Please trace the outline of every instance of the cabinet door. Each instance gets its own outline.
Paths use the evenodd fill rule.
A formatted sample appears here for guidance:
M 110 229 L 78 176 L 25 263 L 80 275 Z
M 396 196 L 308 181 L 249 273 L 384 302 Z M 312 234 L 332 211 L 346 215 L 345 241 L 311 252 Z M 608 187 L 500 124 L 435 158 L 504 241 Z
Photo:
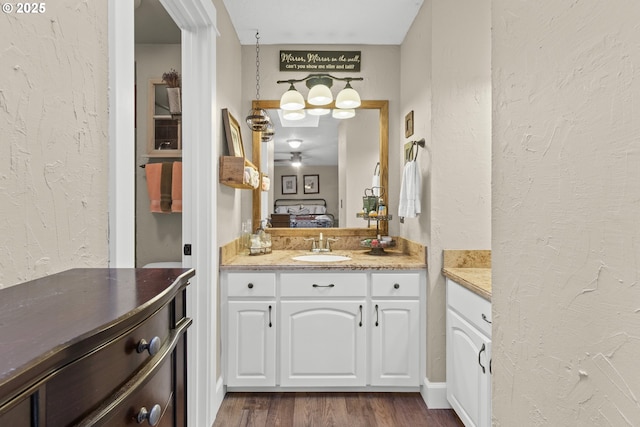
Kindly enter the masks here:
M 275 361 L 276 353 L 275 340 L 276 336 L 275 319 L 275 301 L 233 301 L 228 303 L 228 349 L 227 386 L 275 386 Z
M 446 346 L 447 358 L 447 399 L 460 418 L 467 427 L 474 426 L 481 427 L 490 426 L 490 340 L 451 309 L 447 309 L 447 342 Z
M 371 375 L 371 385 L 382 386 L 419 386 L 419 305 L 418 301 L 374 301 L 371 321 L 369 326 L 372 330 Z
M 282 345 L 281 350 L 281 386 L 366 386 L 365 354 L 366 308 L 364 300 L 357 301 L 315 301 L 311 302 L 287 301 L 281 302 Z

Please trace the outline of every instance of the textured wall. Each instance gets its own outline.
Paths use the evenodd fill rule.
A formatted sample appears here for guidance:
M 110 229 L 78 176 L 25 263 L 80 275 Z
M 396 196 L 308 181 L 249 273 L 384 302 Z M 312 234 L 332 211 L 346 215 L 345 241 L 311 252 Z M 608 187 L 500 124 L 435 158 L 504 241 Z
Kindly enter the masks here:
M 107 2 L 83 2 L 60 0 L 46 3 L 46 11 L 41 14 L 0 13 L 0 285 L 10 285 L 74 267 L 106 266 L 108 254 L 107 229 L 107 73 L 108 64 L 107 27 Z
M 402 236 L 425 243 L 428 248 L 429 281 L 427 318 L 427 377 L 432 382 L 445 382 L 445 280 L 441 273 L 443 249 L 491 249 L 491 77 L 490 60 L 491 22 L 489 1 L 465 0 L 433 0 L 425 1 L 402 46 L 402 115 L 414 110 L 415 134 L 407 140 L 426 138 L 426 148 L 419 151 L 418 162 L 423 177 L 422 212 L 417 219 L 406 219 L 402 231 Z
M 637 115 L 640 102 L 640 4 L 636 1 L 529 1 L 493 0 L 493 10 L 493 278 L 493 425 L 612 426 L 640 425 L 640 371 L 638 365 L 640 350 L 640 122 Z

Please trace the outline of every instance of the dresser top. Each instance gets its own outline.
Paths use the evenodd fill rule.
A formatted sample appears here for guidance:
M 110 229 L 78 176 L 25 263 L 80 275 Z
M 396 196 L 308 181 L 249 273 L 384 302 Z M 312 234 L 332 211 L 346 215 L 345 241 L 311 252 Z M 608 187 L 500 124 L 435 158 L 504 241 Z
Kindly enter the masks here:
M 121 333 L 150 315 L 171 300 L 195 273 L 193 269 L 125 269 L 89 268 L 69 270 L 0 290 L 0 405 L 6 397 L 6 392 L 33 381 L 62 364 L 71 354 L 96 344 L 108 337 Z

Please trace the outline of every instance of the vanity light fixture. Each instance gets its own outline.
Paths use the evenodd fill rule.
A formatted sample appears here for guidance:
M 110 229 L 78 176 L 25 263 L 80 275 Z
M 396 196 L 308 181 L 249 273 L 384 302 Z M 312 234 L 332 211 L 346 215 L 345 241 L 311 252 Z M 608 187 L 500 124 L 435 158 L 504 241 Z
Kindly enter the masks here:
M 320 116 L 325 115 L 331 113 L 331 109 L 325 108 L 311 108 L 306 110 L 308 114 L 316 116 Z
M 252 131 L 262 132 L 266 130 L 271 121 L 270 117 L 264 109 L 256 108 L 252 108 L 246 118 L 246 123 Z M 259 89 L 260 91 L 260 75 L 259 70 L 260 66 L 259 51 L 260 53 L 259 40 L 259 33 L 257 30 L 256 35 L 256 96 L 256 100 L 260 99 Z
M 299 109 L 301 110 L 284 110 L 283 113 L 283 118 L 287 120 L 300 120 L 304 118 L 305 116 L 305 110 Z
M 344 89 L 339 92 L 336 98 L 336 107 L 339 109 L 351 109 L 359 107 L 361 103 L 360 97 L 358 93 L 351 85 L 351 81 L 362 81 L 363 77 L 338 77 L 328 74 L 311 74 L 301 79 L 278 80 L 277 83 L 282 84 L 286 83 L 290 85 L 288 90 L 282 96 L 280 102 L 280 108 L 284 110 L 300 110 L 304 104 L 304 99 L 300 93 L 295 88 L 295 83 L 305 82 L 306 86 L 310 89 L 307 98 L 308 103 L 315 106 L 324 106 L 330 104 L 333 100 L 333 96 L 330 89 L 334 80 L 339 81 L 346 81 L 346 85 Z M 316 113 L 328 113 L 324 111 L 317 111 Z
M 294 149 L 299 148 L 302 142 L 302 140 L 300 139 L 288 139 L 287 142 L 290 147 Z
M 332 117 L 338 119 L 347 119 L 351 118 L 355 116 L 355 110 L 353 109 L 334 109 L 332 112 Z

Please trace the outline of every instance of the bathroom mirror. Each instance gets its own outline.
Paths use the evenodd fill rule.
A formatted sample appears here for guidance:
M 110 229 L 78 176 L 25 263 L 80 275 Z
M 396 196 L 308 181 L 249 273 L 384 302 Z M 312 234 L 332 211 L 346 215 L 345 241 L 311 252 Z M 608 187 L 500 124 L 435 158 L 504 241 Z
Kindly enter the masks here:
M 379 173 L 380 187 L 388 188 L 388 100 L 363 100 L 354 118 L 335 121 L 327 126 L 336 127 L 337 137 L 325 136 L 326 146 L 322 148 L 323 166 L 313 165 L 319 155 L 317 145 L 314 153 L 303 146 L 313 127 L 299 128 L 302 142 L 299 148 L 281 148 L 284 139 L 296 139 L 295 132 L 289 133 L 290 129 L 275 132 L 279 142 L 262 143 L 260 133 L 253 132 L 252 160 L 271 180 L 270 192 L 255 190 L 253 194 L 252 218 L 254 224 L 258 224 L 260 219 L 269 218 L 276 210 L 275 203 L 283 200 L 300 199 L 304 205 L 306 200 L 318 198 L 327 203 L 327 211 L 334 220 L 332 234 L 364 234 L 376 225 L 355 216 L 362 210 L 362 198 L 365 188 L 371 187 L 374 173 Z M 279 100 L 258 100 L 253 102 L 253 108 L 262 108 L 268 111 L 273 121 L 280 127 Z M 292 195 L 290 189 L 281 194 L 280 180 L 284 175 L 288 184 L 296 175 L 297 193 Z M 289 235 L 309 235 L 311 228 L 275 228 Z M 337 162 L 333 168 L 338 176 L 335 180 L 327 176 L 327 157 L 337 157 Z M 303 165 L 296 169 L 290 165 L 295 153 L 300 153 Z M 321 127 L 332 121 L 327 116 L 315 116 Z M 388 223 L 381 221 L 379 225 L 380 233 L 387 234 Z M 305 188 L 305 182 L 318 183 L 318 188 Z M 331 149 L 337 152 L 326 157 Z M 316 202 L 308 201 L 312 205 Z

